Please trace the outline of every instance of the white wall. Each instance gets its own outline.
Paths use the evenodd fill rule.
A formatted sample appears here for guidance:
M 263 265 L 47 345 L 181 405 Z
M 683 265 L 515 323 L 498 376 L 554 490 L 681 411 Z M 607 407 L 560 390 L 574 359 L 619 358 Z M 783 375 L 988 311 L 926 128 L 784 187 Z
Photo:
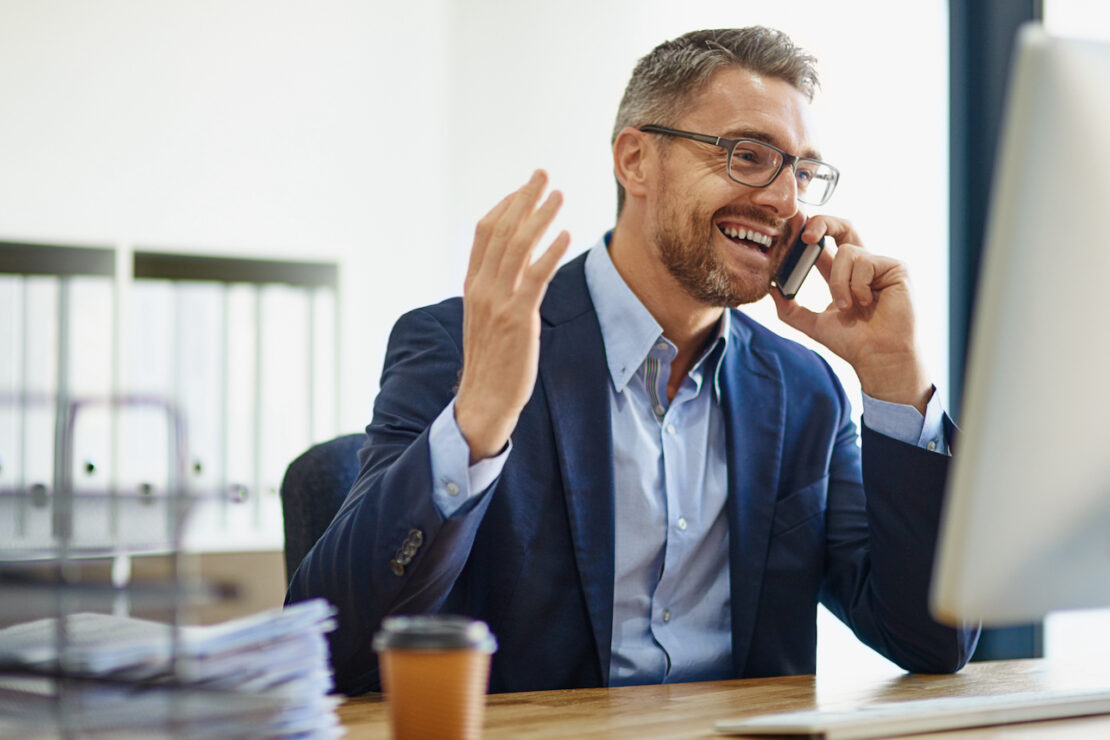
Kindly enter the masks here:
M 1 0 L 0 11 L 0 238 L 304 259 L 336 259 L 343 263 L 344 332 L 342 429 L 356 430 L 365 424 L 388 328 L 399 307 L 430 301 L 449 289 L 441 265 L 445 178 L 433 176 L 442 154 L 437 142 L 446 113 L 446 2 L 382 4 L 333 0 L 310 3 L 259 0 L 150 3 L 139 0 Z
M 519 0 L 321 1 L 261 0 L 0 0 L 0 240 L 23 239 L 306 259 L 337 259 L 342 265 L 342 430 L 355 430 L 366 424 L 390 324 L 401 310 L 459 292 L 473 223 L 535 167 L 546 167 L 567 201 L 557 226 L 573 236 L 572 254 L 588 248 L 613 221 L 615 196 L 607 145 L 617 102 L 635 61 L 657 43 L 693 28 L 765 24 L 781 27 L 820 58 L 824 86 L 815 106 L 823 124 L 825 157 L 842 169 L 842 187 L 827 209 L 852 219 L 871 248 L 909 261 L 916 282 L 922 343 L 945 393 L 947 289 L 947 94 L 946 4 L 941 0 L 909 4 L 870 0 L 767 2 L 728 0 L 677 3 L 660 0 Z M 823 638 L 823 665 L 859 664 Z M 802 300 L 822 306 L 826 300 L 813 280 Z M 763 304 L 752 310 L 773 324 L 773 311 Z

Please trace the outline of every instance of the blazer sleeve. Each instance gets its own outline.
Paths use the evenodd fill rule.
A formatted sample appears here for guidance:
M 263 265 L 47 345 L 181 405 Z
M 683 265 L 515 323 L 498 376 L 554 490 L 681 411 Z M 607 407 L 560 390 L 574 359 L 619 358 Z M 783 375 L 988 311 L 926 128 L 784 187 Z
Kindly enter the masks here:
M 862 472 L 853 425 L 846 421 L 835 444 L 827 524 L 827 572 L 821 600 L 867 644 L 909 672 L 944 673 L 957 671 L 968 661 L 979 637 L 978 628 L 954 628 L 937 623 L 930 615 L 928 597 L 946 479 L 950 458 L 885 436 L 864 426 L 862 430 Z M 861 473 L 864 496 L 844 492 L 858 487 Z M 946 431 L 953 432 L 951 421 L 945 418 Z
M 454 396 L 461 367 L 461 307 L 447 304 L 408 313 L 397 322 L 390 336 L 380 388 L 366 444 L 360 453 L 361 471 L 339 512 L 293 576 L 286 599 L 286 604 L 321 596 L 337 607 L 337 627 L 329 636 L 337 689 L 349 694 L 362 693 L 380 686 L 372 639 L 384 616 L 393 613 L 425 613 L 438 611 L 466 563 L 478 527 L 489 502 L 489 492 L 475 498 L 449 518 L 443 518 L 434 502 L 428 434 L 431 424 Z

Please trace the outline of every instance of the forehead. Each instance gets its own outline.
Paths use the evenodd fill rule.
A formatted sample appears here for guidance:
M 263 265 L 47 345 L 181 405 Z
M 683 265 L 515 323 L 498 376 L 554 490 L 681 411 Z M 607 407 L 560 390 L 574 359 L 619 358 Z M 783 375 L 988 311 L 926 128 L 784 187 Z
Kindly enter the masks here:
M 715 71 L 701 92 L 695 96 L 680 119 L 679 128 L 720 136 L 762 138 L 788 152 L 808 156 L 816 156 L 818 150 L 811 115 L 810 105 L 803 93 L 782 79 L 764 76 L 738 67 L 728 67 Z

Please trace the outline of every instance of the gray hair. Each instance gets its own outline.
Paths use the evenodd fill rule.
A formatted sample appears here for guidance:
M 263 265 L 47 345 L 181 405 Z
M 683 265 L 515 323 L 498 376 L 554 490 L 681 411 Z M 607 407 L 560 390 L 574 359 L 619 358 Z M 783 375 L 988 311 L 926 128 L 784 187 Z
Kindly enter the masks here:
M 698 30 L 663 43 L 639 60 L 633 71 L 618 110 L 611 143 L 624 128 L 653 124 L 673 127 L 690 100 L 699 94 L 713 73 L 723 67 L 740 67 L 761 75 L 784 80 L 800 91 L 811 101 L 819 84 L 814 57 L 796 46 L 787 35 L 777 30 L 757 26 L 738 29 Z M 624 187 L 618 182 L 618 217 L 623 206 L 625 196 Z

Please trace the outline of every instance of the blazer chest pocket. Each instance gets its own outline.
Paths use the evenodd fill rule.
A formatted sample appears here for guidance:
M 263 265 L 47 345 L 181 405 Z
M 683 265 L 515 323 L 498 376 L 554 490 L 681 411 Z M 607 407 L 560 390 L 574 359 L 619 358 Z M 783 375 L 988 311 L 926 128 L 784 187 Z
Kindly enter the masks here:
M 775 506 L 771 537 L 776 537 L 793 529 L 824 512 L 827 499 L 828 476 L 826 475 L 800 489 L 793 492 L 778 501 Z

